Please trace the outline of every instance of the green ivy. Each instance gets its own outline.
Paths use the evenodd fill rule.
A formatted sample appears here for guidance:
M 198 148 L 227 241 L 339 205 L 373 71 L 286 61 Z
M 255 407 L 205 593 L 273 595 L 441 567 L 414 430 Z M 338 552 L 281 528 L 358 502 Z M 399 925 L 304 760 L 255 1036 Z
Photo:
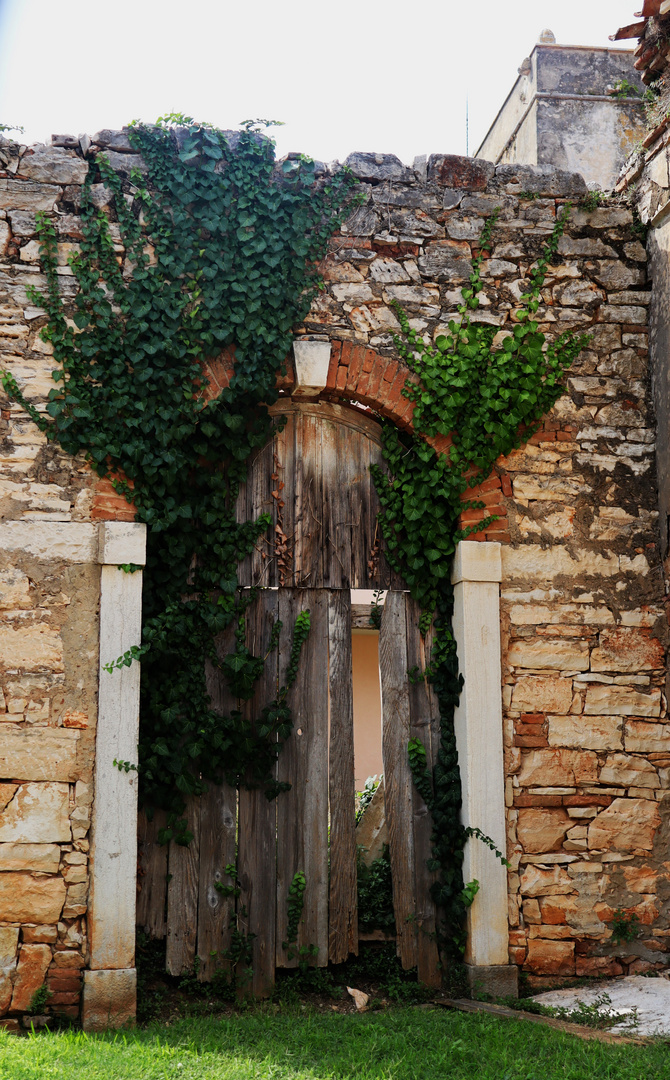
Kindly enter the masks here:
M 464 509 L 484 509 L 482 501 L 464 499 L 465 492 L 488 478 L 497 459 L 527 441 L 564 390 L 564 375 L 589 338 L 566 333 L 548 344 L 535 318 L 549 261 L 555 256 L 571 208 L 567 205 L 557 220 L 553 233 L 531 273 L 510 333 L 494 346 L 497 327 L 471 321 L 478 307 L 483 257 L 491 248 L 498 210 L 489 218 L 483 230 L 468 286 L 463 289 L 458 319 L 451 320 L 448 333 L 429 345 L 411 326 L 401 306 L 395 305 L 403 336 L 396 339 L 396 348 L 418 380 L 407 382 L 403 392 L 414 404 L 414 434 L 405 433 L 385 422 L 382 433 L 383 456 L 388 471 L 373 466 L 373 476 L 381 503 L 380 524 L 391 566 L 403 576 L 414 598 L 423 606 L 420 628 L 424 634 L 434 620 L 433 650 L 425 673 L 437 695 L 440 717 L 440 741 L 435 768 L 429 773 L 424 745 L 414 738 L 407 747 L 414 783 L 432 813 L 432 859 L 428 866 L 439 875 L 431 890 L 441 917 L 439 941 L 446 954 L 456 959 L 465 951 L 465 914 L 479 887 L 476 881 L 464 885 L 462 867 L 465 843 L 475 836 L 505 861 L 493 842 L 476 827 L 465 828 L 461 820 L 461 782 L 454 730 L 454 712 L 463 685 L 452 631 L 453 589 L 449 579 L 457 542 L 491 525 L 496 518 L 489 516 L 476 525 L 460 530 L 458 520 Z M 447 452 L 439 455 L 424 439 L 440 435 L 452 438 Z
M 298 954 L 293 947 L 297 941 L 299 927 L 304 905 L 304 896 L 306 888 L 306 876 L 301 870 L 295 873 L 289 888 L 287 922 L 287 936 L 286 941 L 282 942 L 282 947 L 287 950 L 288 958 L 291 959 Z
M 278 696 L 252 717 L 242 709 L 262 671 L 263 658 L 252 656 L 244 643 L 244 614 L 253 596 L 238 593 L 237 566 L 271 522 L 268 515 L 240 524 L 234 507 L 250 454 L 268 440 L 272 427 L 267 407 L 277 399 L 276 379 L 320 282 L 316 269 L 331 236 L 350 209 L 355 179 L 344 169 L 331 178 L 316 178 L 314 162 L 303 157 L 275 165 L 274 144 L 250 122 L 240 133 L 225 133 L 181 116 L 169 116 L 152 126 L 131 126 L 130 142 L 146 163 L 146 175 L 134 170 L 125 185 L 103 156 L 93 157 L 81 197 L 82 241 L 70 263 L 79 288 L 71 321 L 59 293 L 56 232 L 47 216 L 38 214 L 37 226 L 47 289 L 30 297 L 48 312 L 42 338 L 52 343 L 56 367 L 45 418 L 26 401 L 10 373 L 3 373 L 4 389 L 23 406 L 44 433 L 71 454 L 84 453 L 95 470 L 134 503 L 137 520 L 148 525 L 147 563 L 144 578 L 142 643 L 119 658 L 103 658 L 109 671 L 142 659 L 139 771 L 143 801 L 173 812 L 168 831 L 183 839 L 189 832 L 174 820 L 183 812 L 186 796 L 203 792 L 207 781 L 262 786 L 270 798 L 283 788 L 273 780 L 274 761 L 293 724 L 285 693 L 295 678 L 300 648 L 309 630 L 308 612 L 297 618 L 288 670 Z M 203 363 L 235 346 L 235 376 L 216 400 L 206 402 L 202 395 Z M 240 705 L 224 718 L 212 708 L 205 681 L 205 661 L 221 668 Z M 120 270 L 107 215 L 94 206 L 91 187 L 100 180 L 110 189 L 126 256 L 126 270 Z M 219 662 L 215 640 L 230 624 L 237 624 L 235 652 Z

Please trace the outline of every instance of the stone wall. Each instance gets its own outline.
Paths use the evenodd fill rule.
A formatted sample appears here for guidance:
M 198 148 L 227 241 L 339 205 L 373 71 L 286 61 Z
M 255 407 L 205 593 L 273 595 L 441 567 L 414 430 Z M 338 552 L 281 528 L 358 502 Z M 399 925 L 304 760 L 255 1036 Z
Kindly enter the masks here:
M 45 984 L 51 994 L 43 1012 L 78 1017 L 82 972 L 87 962 L 88 868 L 97 710 L 100 571 L 98 521 L 128 517 L 128 506 L 119 506 L 82 460 L 74 460 L 46 440 L 19 407 L 3 402 L 0 423 L 0 923 L 0 1015 L 11 1028 L 29 1010 L 34 992 Z M 38 337 L 45 313 L 29 304 L 26 286 L 43 286 L 35 234 L 35 212 L 42 209 L 52 215 L 61 239 L 59 273 L 64 296 L 73 296 L 73 277 L 65 259 L 79 239 L 79 220 L 64 210 L 74 209 L 88 166 L 79 154 L 62 148 L 30 149 L 9 143 L 0 147 L 0 366 L 11 370 L 30 402 L 42 411 L 52 382 L 51 348 Z
M 612 204 L 590 212 L 576 205 L 546 282 L 539 317 L 548 336 L 569 329 L 588 330 L 593 340 L 574 366 L 566 393 L 530 444 L 501 462 L 482 495 L 502 520 L 486 537 L 503 541 L 503 658 L 512 959 L 533 974 L 637 970 L 663 961 L 670 885 L 664 795 L 670 784 L 670 735 L 665 696 L 665 592 L 658 547 L 653 423 L 647 366 L 645 253 L 626 205 Z M 49 1009 L 77 1011 L 78 971 L 87 964 L 86 865 L 96 709 L 99 578 L 96 521 L 131 517 L 131 511 L 85 467 L 47 444 L 17 406 L 3 405 L 0 459 L 2 613 L 0 647 L 6 713 L 0 748 L 0 789 L 8 798 L 0 820 L 0 941 L 3 951 L 0 1011 L 18 1018 L 45 974 L 53 994 Z M 479 318 L 509 334 L 527 273 L 567 199 L 578 201 L 586 191 L 582 177 L 553 170 L 433 155 L 409 168 L 390 156 L 356 153 L 347 162 L 360 179 L 365 202 L 334 238 L 323 269 L 326 285 L 296 336 L 333 343 L 324 399 L 355 401 L 409 427 L 413 408 L 400 393 L 408 371 L 397 359 L 392 335 L 399 328 L 389 301 L 400 300 L 416 329 L 433 337 L 444 329 L 457 308 L 485 217 L 501 206 L 492 254 L 485 259 Z M 37 333 L 46 317 L 26 299 L 27 284 L 43 285 L 35 236 L 35 210 L 49 212 L 59 233 L 63 295 L 72 296 L 73 280 L 66 258 L 80 239 L 80 186 L 96 152 L 104 153 L 125 178 L 137 160 L 122 133 L 102 132 L 90 142 L 61 137 L 52 148 L 0 145 L 4 174 L 0 174 L 0 359 L 39 408 L 44 406 L 53 361 Z M 618 906 L 639 913 L 645 936 L 625 948 L 610 945 L 612 913 Z M 119 236 L 106 189 L 97 183 L 92 192 Z M 211 367 L 223 386 L 232 367 L 229 359 Z M 295 379 L 291 371 L 281 385 L 289 392 Z
M 488 538 L 503 540 L 503 691 L 510 874 L 511 959 L 533 975 L 634 972 L 665 964 L 670 888 L 666 791 L 670 785 L 670 737 L 665 694 L 665 589 L 659 552 L 654 421 L 648 379 L 646 255 L 629 208 L 618 201 L 590 212 L 576 205 L 546 281 L 538 319 L 549 337 L 569 328 L 590 333 L 593 339 L 572 368 L 566 393 L 528 445 L 497 464 L 508 528 Z M 359 343 L 391 357 L 395 318 L 388 302 L 397 298 L 410 314 L 413 326 L 434 338 L 454 311 L 485 216 L 496 206 L 502 207 L 491 257 L 484 262 L 480 318 L 509 332 L 525 275 L 567 198 L 577 203 L 584 190 L 581 178 L 555 170 L 432 157 L 413 173 L 389 159 L 357 154 L 349 162 L 367 186 L 367 202 L 335 240 L 325 268 L 327 291 L 314 306 L 304 329 Z M 638 915 L 645 932 L 631 944 L 611 945 L 611 919 L 617 907 Z

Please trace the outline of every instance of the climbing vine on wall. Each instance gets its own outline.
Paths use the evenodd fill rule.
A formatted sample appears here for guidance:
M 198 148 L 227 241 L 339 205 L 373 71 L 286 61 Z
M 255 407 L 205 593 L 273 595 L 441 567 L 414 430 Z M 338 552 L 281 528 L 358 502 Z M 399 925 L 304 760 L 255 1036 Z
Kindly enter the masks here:
M 476 883 L 463 884 L 462 866 L 465 844 L 471 835 L 496 848 L 477 828 L 465 828 L 461 820 L 461 785 L 454 729 L 454 713 L 462 685 L 452 630 L 453 592 L 449 577 L 457 542 L 492 523 L 493 517 L 461 530 L 457 519 L 466 508 L 483 508 L 483 503 L 463 498 L 465 492 L 489 476 L 498 457 L 508 453 L 532 435 L 545 415 L 564 391 L 564 375 L 589 338 L 566 332 L 549 345 L 535 320 L 549 261 L 556 254 L 570 209 L 566 206 L 530 276 L 510 333 L 494 348 L 497 327 L 471 321 L 478 307 L 483 256 L 490 250 L 498 212 L 489 218 L 483 230 L 468 287 L 463 289 L 458 318 L 449 323 L 449 333 L 429 344 L 411 327 L 400 305 L 395 306 L 404 337 L 395 340 L 399 353 L 419 379 L 406 384 L 404 393 L 414 404 L 414 434 L 406 434 L 387 422 L 382 431 L 383 456 L 388 470 L 372 467 L 381 505 L 380 522 L 390 564 L 401 574 L 423 609 L 421 624 L 424 633 L 434 618 L 434 642 L 426 676 L 432 683 L 440 709 L 440 745 L 432 777 L 426 767 L 426 751 L 418 739 L 408 746 L 410 765 L 418 789 L 432 813 L 432 869 L 439 872 L 432 892 L 443 919 L 440 935 L 445 950 L 459 956 L 465 948 L 465 913 L 477 890 Z M 438 455 L 421 436 L 449 435 L 452 444 L 444 455 Z
M 79 286 L 73 321 L 67 318 L 58 289 L 56 235 L 47 216 L 37 220 L 47 292 L 32 297 L 49 315 L 42 336 L 53 345 L 56 367 L 45 418 L 29 406 L 9 373 L 2 378 L 6 392 L 22 403 L 47 436 L 73 455 L 83 451 L 97 472 L 134 501 L 138 520 L 149 526 L 142 644 L 121 661 L 143 657 L 139 770 L 144 800 L 180 814 L 186 795 L 203 790 L 203 779 L 264 787 L 269 798 L 278 792 L 272 765 L 293 724 L 285 693 L 295 676 L 300 648 L 309 630 L 308 613 L 298 618 L 282 690 L 253 718 L 241 706 L 223 718 L 212 709 L 205 681 L 205 660 L 219 666 L 215 637 L 237 620 L 236 650 L 223 661 L 223 675 L 240 703 L 250 698 L 264 662 L 245 645 L 244 613 L 253 596 L 238 593 L 237 566 L 271 522 L 268 516 L 238 524 L 234 504 L 252 450 L 267 441 L 271 425 L 266 407 L 278 398 L 274 383 L 319 283 L 316 267 L 334 230 L 348 212 L 354 180 L 347 171 L 317 180 L 313 161 L 300 157 L 275 167 L 273 143 L 250 123 L 240 132 L 226 132 L 174 115 L 151 127 L 131 127 L 130 144 L 142 155 L 147 172 L 134 171 L 125 186 L 103 155 L 93 158 L 81 197 L 82 239 L 79 252 L 69 260 Z M 235 346 L 235 376 L 215 401 L 202 396 L 204 362 Z M 100 179 L 111 191 L 126 258 L 124 270 L 119 266 L 107 215 L 95 207 L 90 187 Z M 276 624 L 271 647 L 276 647 L 279 629 Z

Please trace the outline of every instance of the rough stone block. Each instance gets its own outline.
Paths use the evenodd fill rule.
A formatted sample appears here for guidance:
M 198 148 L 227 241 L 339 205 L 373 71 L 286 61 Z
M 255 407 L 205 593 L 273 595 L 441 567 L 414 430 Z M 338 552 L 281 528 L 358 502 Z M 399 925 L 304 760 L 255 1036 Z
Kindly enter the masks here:
M 91 142 L 94 145 L 120 152 L 129 152 L 133 150 L 127 133 L 128 129 L 126 128 L 120 130 L 112 129 L 103 129 L 99 131 L 92 137 Z
M 0 970 L 11 967 L 16 960 L 18 947 L 19 927 L 0 927 Z
M 654 837 L 661 820 L 657 803 L 644 799 L 635 799 L 615 798 L 609 807 L 605 808 L 589 825 L 588 840 L 589 848 L 622 851 L 630 851 L 636 849 L 652 850 Z
M 529 809 L 519 809 L 518 815 L 517 830 L 518 839 L 526 853 L 549 852 L 560 846 L 568 830 L 572 827 L 572 823 L 565 810 L 561 809 Z
M 27 781 L 74 781 L 78 779 L 77 760 L 77 747 L 79 732 L 75 730 L 49 730 L 41 729 L 18 734 L 3 734 L 0 744 L 0 775 L 12 777 Z
M 623 867 L 623 873 L 627 888 L 632 892 L 643 894 L 655 895 L 657 891 L 659 875 L 653 868 L 645 865 L 640 867 L 626 866 Z
M 56 923 L 61 915 L 66 892 L 65 882 L 60 877 L 34 877 L 27 873 L 15 872 L 5 872 L 0 874 L 0 921 L 20 923 Z
M 541 924 L 542 918 L 538 899 L 531 898 L 523 901 L 522 908 L 524 923 L 528 925 Z
M 588 957 L 576 956 L 576 969 L 575 974 L 579 977 L 589 976 L 601 978 L 605 976 L 615 977 L 623 974 L 623 967 L 617 962 L 615 958 L 602 956 L 598 957 Z
M 653 690 L 648 695 L 635 690 L 631 687 L 605 684 L 597 684 L 589 687 L 587 691 L 584 709 L 584 713 L 588 715 L 607 715 L 653 717 L 660 716 L 660 690 Z
M 485 190 L 489 182 L 494 177 L 495 169 L 493 163 L 455 155 L 443 155 L 435 154 L 429 156 L 427 176 L 429 181 L 451 189 L 463 189 L 475 191 Z
M 50 844 L 57 841 L 67 841 L 71 839 L 71 830 L 69 816 L 69 785 L 64 783 L 28 783 L 20 785 L 13 798 L 0 815 L 0 851 L 4 845 L 30 847 Z M 37 853 L 26 852 L 26 857 L 37 858 Z M 0 867 L 4 859 L 0 853 Z M 50 858 L 47 852 L 42 858 Z M 20 869 L 34 869 L 26 866 Z
M 528 941 L 528 953 L 525 967 L 534 974 L 547 975 L 567 975 L 574 974 L 575 968 L 575 943 L 567 941 L 555 941 L 536 938 Z
M 22 180 L 0 179 L 0 210 L 15 210 L 52 212 L 61 192 L 58 186 L 31 182 Z
M 531 864 L 525 867 L 520 879 L 520 892 L 525 897 L 541 897 L 559 894 L 572 894 L 575 890 L 575 886 L 573 881 L 562 867 L 558 865 L 546 870 Z M 547 922 L 551 920 L 543 919 Z
M 545 580 L 549 581 L 559 576 L 582 579 L 589 576 L 610 578 L 619 575 L 620 569 L 619 559 L 615 556 L 607 556 L 591 551 L 578 551 L 574 556 L 562 546 L 554 546 L 545 548 L 532 544 L 523 544 L 516 548 L 509 545 L 502 545 L 503 582 L 507 583 L 516 579 L 524 580 L 531 579 L 537 584 Z
M 31 871 L 45 873 L 54 873 L 58 871 L 60 856 L 60 849 L 57 844 L 47 843 L 0 843 L 0 871 Z
M 26 925 L 21 928 L 22 939 L 24 943 L 43 943 L 54 944 L 58 939 L 58 930 L 56 925 Z
M 12 1011 L 21 1012 L 27 1011 L 30 1007 L 32 998 L 35 992 L 44 984 L 46 972 L 52 957 L 52 950 L 48 944 L 23 944 L 20 951 L 16 978 L 14 985 L 11 1006 Z
M 518 998 L 518 970 L 515 964 L 478 966 L 466 964 L 466 968 L 468 985 L 475 994 L 486 994 L 495 998 L 504 997 Z
M 569 715 L 567 716 L 549 716 L 548 721 L 548 742 L 551 747 L 570 747 L 594 750 L 614 750 L 623 748 L 622 733 L 622 718 L 608 716 L 600 717 L 590 717 L 579 715 Z
M 621 753 L 609 755 L 600 773 L 600 783 L 607 784 L 648 788 L 652 789 L 660 787 L 660 780 L 655 768 L 650 762 L 642 758 Z M 657 725 L 643 725 L 647 727 L 657 727 Z
M 531 750 L 523 757 L 518 781 L 522 787 L 537 786 L 573 786 L 583 783 L 592 783 L 597 781 L 597 758 L 595 752 L 556 748 Z
M 13 989 L 12 981 L 8 972 L 0 970 L 0 1016 L 7 1012 L 10 1008 Z M 0 1020 L 0 1027 L 4 1028 L 7 1022 Z
M 105 150 L 98 153 L 98 158 L 104 158 L 109 164 L 114 171 L 129 176 L 132 170 L 136 169 L 141 173 L 146 174 L 148 170 L 146 164 L 140 154 L 132 153 L 121 153 L 111 150 Z
M 98 533 L 96 525 L 84 522 L 60 522 L 25 520 L 13 520 L 0 523 L 0 549 L 7 552 L 18 551 L 30 554 L 42 559 L 76 563 L 98 562 Z
M 411 183 L 414 179 L 413 170 L 403 164 L 398 157 L 392 154 L 382 154 L 363 152 L 354 152 L 347 157 L 344 163 L 359 180 L 372 182 L 393 181 L 404 183 Z
M 670 724 L 650 723 L 634 720 L 629 720 L 625 726 L 625 749 L 629 752 L 654 753 L 670 752 Z
M 589 647 L 587 641 L 572 640 L 514 641 L 508 651 L 507 659 L 509 663 L 517 667 L 536 669 L 553 669 L 564 670 L 568 669 L 582 671 L 589 669 Z
M 541 913 L 541 921 L 543 924 L 556 925 L 566 925 L 568 914 L 573 912 L 575 908 L 575 898 L 571 895 L 557 895 L 547 894 L 540 897 L 539 902 Z
M 123 1027 L 134 1022 L 136 1013 L 136 969 L 103 970 L 85 971 L 82 1007 L 82 1025 L 85 1031 L 100 1031 Z
M 378 258 L 373 261 L 370 265 L 370 278 L 374 281 L 384 284 L 401 284 L 410 282 L 410 277 L 406 270 L 402 264 L 392 259 Z
M 418 266 L 422 276 L 438 282 L 446 281 L 454 283 L 467 280 L 471 274 L 472 268 L 469 246 L 464 242 L 449 240 L 442 240 L 426 245 L 425 253 L 418 261 Z
M 501 164 L 495 168 L 496 185 L 509 194 L 518 194 L 522 192 L 531 192 L 536 195 L 542 195 L 552 198 L 584 195 L 587 190 L 586 183 L 580 174 L 562 170 L 551 165 Z
M 559 240 L 558 249 L 559 254 L 570 256 L 593 257 L 613 257 L 616 253 L 614 249 L 610 245 L 606 244 L 599 238 L 577 238 L 569 236 L 564 236 Z
M 20 169 L 21 174 L 30 180 L 52 184 L 83 184 L 88 172 L 88 165 L 86 161 L 77 155 L 74 151 L 52 146 L 42 146 L 38 145 L 32 154 L 26 153 L 21 160 Z
M 38 623 L 31 626 L 15 628 L 7 627 L 0 628 L 0 666 L 10 670 L 23 669 L 34 671 L 43 668 L 56 672 L 63 672 L 63 648 L 60 634 L 45 624 Z

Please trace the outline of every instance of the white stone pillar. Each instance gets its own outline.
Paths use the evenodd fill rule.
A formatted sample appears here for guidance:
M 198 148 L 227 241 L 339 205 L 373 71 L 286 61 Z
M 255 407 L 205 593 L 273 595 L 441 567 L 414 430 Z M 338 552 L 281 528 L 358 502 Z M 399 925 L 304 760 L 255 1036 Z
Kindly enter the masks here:
M 455 587 L 454 628 L 460 671 L 464 678 L 464 685 L 455 714 L 455 731 L 462 785 L 464 825 L 480 828 L 504 854 L 506 850 L 501 675 L 500 616 L 501 544 L 491 542 L 461 541 L 458 546 L 452 572 L 452 582 Z M 516 993 L 517 968 L 509 965 L 507 883 L 506 868 L 483 842 L 473 836 L 466 845 L 463 869 L 465 883 L 478 880 L 479 890 L 468 913 L 468 941 L 465 958 L 471 986 L 499 996 Z
M 99 561 L 102 565 L 100 595 L 100 644 L 98 714 L 96 736 L 95 784 L 91 838 L 91 883 L 88 912 L 89 968 L 84 974 L 82 1021 L 86 1031 L 122 1025 L 135 1016 L 135 925 L 137 838 L 137 771 L 120 771 L 114 764 L 114 759 L 137 765 L 139 724 L 139 662 L 109 672 L 104 667 L 141 642 L 142 569 L 128 572 L 120 568 L 124 564 L 145 565 L 146 526 L 138 523 L 106 522 L 99 525 Z

